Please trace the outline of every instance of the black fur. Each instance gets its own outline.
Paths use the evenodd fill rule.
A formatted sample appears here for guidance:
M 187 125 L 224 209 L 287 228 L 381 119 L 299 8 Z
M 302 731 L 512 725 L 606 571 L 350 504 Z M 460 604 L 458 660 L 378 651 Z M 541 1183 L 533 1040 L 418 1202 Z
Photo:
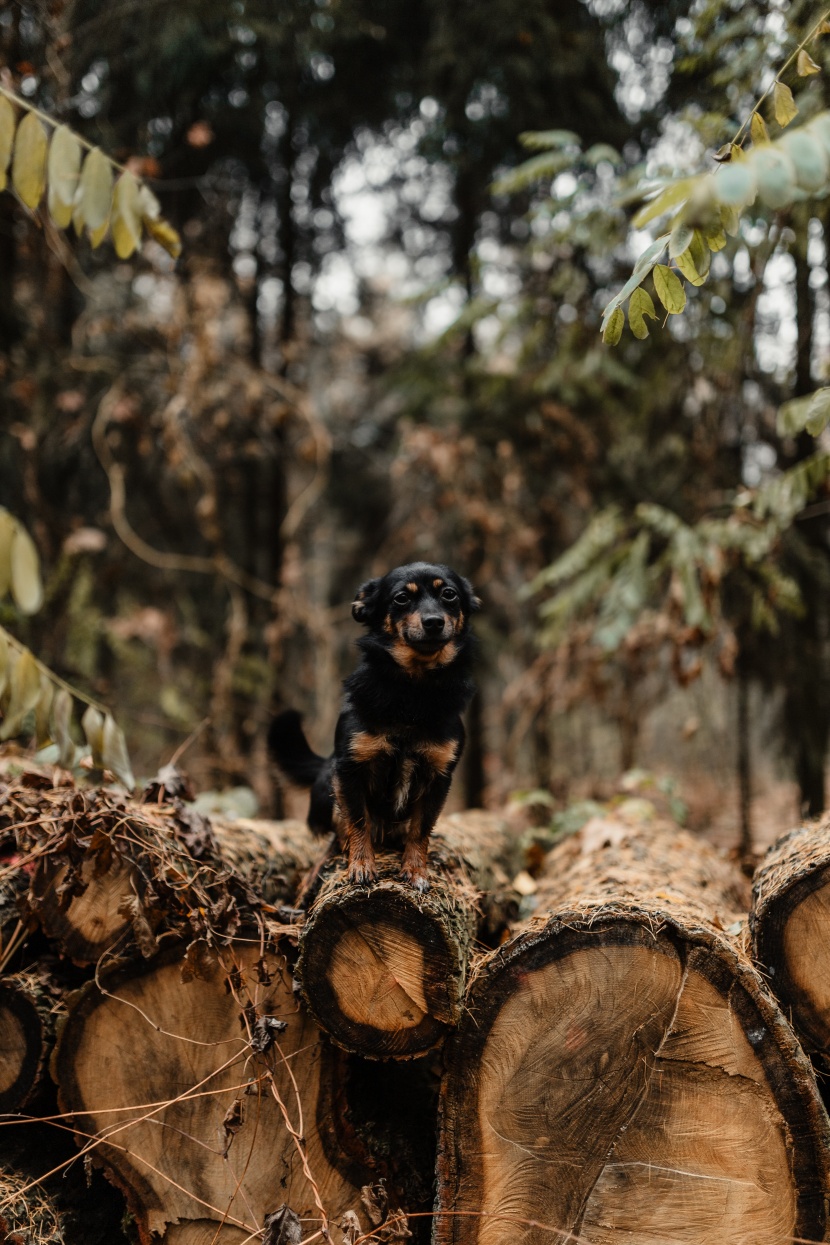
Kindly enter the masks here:
M 311 789 L 309 825 L 320 834 L 335 828 L 350 856 L 350 872 L 355 881 L 370 881 L 374 874 L 372 843 L 404 846 L 404 876 L 422 889 L 426 889 L 426 843 L 446 798 L 465 741 L 461 715 L 475 690 L 470 677 L 472 646 L 469 620 L 480 604 L 469 583 L 443 564 L 412 563 L 361 585 L 352 607 L 354 617 L 368 629 L 358 641 L 362 661 L 344 684 L 344 700 L 336 728 L 334 754 L 328 758 L 318 757 L 307 744 L 297 712 L 287 711 L 273 721 L 269 734 L 270 751 L 288 780 Z

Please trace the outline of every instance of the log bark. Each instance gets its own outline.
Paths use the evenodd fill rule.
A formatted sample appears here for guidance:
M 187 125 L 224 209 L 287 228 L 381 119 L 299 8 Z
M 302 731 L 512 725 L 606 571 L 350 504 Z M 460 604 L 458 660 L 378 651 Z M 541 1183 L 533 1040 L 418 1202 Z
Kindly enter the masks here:
M 537 914 L 516 930 L 513 939 L 478 963 L 468 991 L 464 1018 L 448 1044 L 441 1101 L 436 1232 L 439 1245 L 563 1245 L 576 1240 L 593 1245 L 649 1245 L 670 1241 L 701 1245 L 773 1245 L 826 1239 L 825 1197 L 830 1166 L 830 1131 L 809 1063 L 747 954 L 738 931 L 743 879 L 710 848 L 674 827 L 628 825 L 623 814 L 594 821 L 551 853 L 537 895 Z
M 18 1111 L 30 1101 L 41 1082 L 54 1041 L 57 1018 L 63 1011 L 63 1005 L 58 992 L 44 975 L 28 972 L 0 977 L 0 1115 Z
M 808 1049 L 826 1063 L 830 1058 L 830 817 L 807 825 L 782 837 L 770 850 L 755 874 L 750 922 L 754 955 L 785 1012 L 789 1015 Z
M 435 1047 L 459 1020 L 472 949 L 477 936 L 495 939 L 512 902 L 508 878 L 515 853 L 515 840 L 503 819 L 479 810 L 441 818 L 430 840 L 430 890 L 423 895 L 400 879 L 400 854 L 378 854 L 378 882 L 369 887 L 349 883 L 345 861 L 338 856 L 326 872 L 300 933 L 297 973 L 304 996 L 315 1019 L 341 1048 L 372 1058 L 413 1058 Z
M 284 959 L 254 943 L 238 942 L 217 953 L 202 944 L 197 952 L 165 951 L 150 965 L 116 970 L 101 989 L 89 982 L 72 1005 L 52 1063 L 62 1109 L 71 1113 L 79 1145 L 93 1145 L 93 1154 L 126 1195 L 144 1245 L 160 1236 L 169 1245 L 236 1245 L 261 1228 L 266 1217 L 285 1203 L 303 1220 L 303 1237 L 339 1221 L 345 1211 L 355 1211 L 364 1230 L 370 1226 L 361 1205 L 361 1188 L 373 1175 L 342 1148 L 334 1099 L 337 1087 L 332 1052 L 307 1014 L 298 1006 Z
M 48 938 L 78 965 L 96 964 L 105 955 L 129 953 L 136 948 L 148 956 L 155 953 L 157 935 L 171 930 L 180 932 L 191 927 L 197 889 L 212 907 L 221 900 L 225 912 L 213 912 L 212 923 L 229 928 L 235 920 L 227 895 L 229 886 L 235 903 L 252 901 L 265 913 L 291 903 L 301 880 L 319 853 L 319 846 L 303 822 L 209 822 L 179 801 L 161 805 L 142 804 L 106 790 L 22 786 L 6 782 L 0 789 L 0 833 L 15 835 L 17 850 L 35 864 L 27 901 Z

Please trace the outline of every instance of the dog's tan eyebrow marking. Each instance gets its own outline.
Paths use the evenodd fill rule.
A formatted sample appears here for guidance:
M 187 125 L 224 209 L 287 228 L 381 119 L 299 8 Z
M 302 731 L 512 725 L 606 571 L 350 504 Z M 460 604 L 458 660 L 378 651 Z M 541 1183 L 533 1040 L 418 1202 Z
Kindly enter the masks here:
M 406 584 L 406 589 L 415 594 L 418 590 L 418 586 L 415 582 L 410 582 Z
M 440 588 L 444 583 L 443 579 L 439 578 L 433 579 L 433 586 L 436 588 Z

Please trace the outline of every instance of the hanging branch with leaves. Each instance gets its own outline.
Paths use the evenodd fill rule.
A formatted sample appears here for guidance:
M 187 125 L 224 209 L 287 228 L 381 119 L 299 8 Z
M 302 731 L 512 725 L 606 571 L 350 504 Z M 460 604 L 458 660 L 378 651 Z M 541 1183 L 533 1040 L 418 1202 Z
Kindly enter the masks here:
M 656 296 L 667 314 L 680 314 L 687 303 L 684 281 L 695 287 L 703 284 L 709 275 L 711 255 L 726 246 L 726 235 L 738 236 L 742 213 L 756 202 L 773 211 L 785 210 L 801 200 L 830 194 L 830 112 L 821 112 L 805 125 L 772 141 L 760 109 L 770 97 L 774 122 L 784 130 L 799 113 L 794 97 L 782 76 L 795 64 L 798 75 L 806 78 L 821 71 L 807 50 L 808 44 L 830 33 L 830 11 L 824 14 L 796 48 L 730 141 L 714 155 L 719 166 L 715 171 L 682 178 L 659 188 L 632 220 L 637 229 L 665 217 L 665 230 L 637 260 L 631 278 L 604 308 L 601 329 L 606 344 L 618 344 L 625 324 L 624 303 L 628 300 L 628 322 L 636 338 L 649 336 L 645 317 L 658 318 L 652 298 L 642 284 L 651 275 Z M 748 137 L 751 143 L 749 150 L 743 148 Z
M 66 769 L 74 769 L 80 757 L 71 734 L 73 700 L 86 705 L 81 722 L 95 768 L 109 770 L 131 791 L 135 783 L 123 734 L 108 709 L 66 682 L 35 657 L 31 651 L 0 625 L 0 742 L 18 736 L 33 722 L 36 747 L 57 746 L 57 762 Z M 22 614 L 36 613 L 43 600 L 43 588 L 36 546 L 22 523 L 0 506 L 0 602 L 9 594 Z
M 60 124 L 8 89 L 0 87 L 0 192 L 10 185 L 27 209 L 37 210 L 45 194 L 49 216 L 60 229 L 72 225 L 79 237 L 85 230 L 94 249 L 110 234 L 118 258 L 126 259 L 140 246 L 143 232 L 149 235 L 175 258 L 182 252 L 178 233 L 162 216 L 159 202 L 147 185 L 128 168 L 118 164 L 97 147 L 91 145 L 64 124 Z M 20 119 L 17 109 L 25 113 Z

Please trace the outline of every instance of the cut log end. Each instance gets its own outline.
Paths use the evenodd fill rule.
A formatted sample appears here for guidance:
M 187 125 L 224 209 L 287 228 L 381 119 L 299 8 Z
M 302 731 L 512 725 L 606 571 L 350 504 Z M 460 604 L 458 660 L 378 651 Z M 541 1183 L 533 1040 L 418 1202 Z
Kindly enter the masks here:
M 827 1063 L 830 1058 L 830 820 L 798 830 L 787 837 L 773 848 L 756 876 L 751 923 L 755 956 L 767 974 L 772 988 L 808 1046 Z
M 690 894 L 685 922 L 678 877 L 664 900 L 641 893 L 611 899 L 611 884 L 594 883 L 602 899 L 573 902 L 527 924 L 510 944 L 480 964 L 467 1000 L 468 1011 L 450 1042 L 442 1098 L 437 1238 L 441 1245 L 567 1245 L 655 1245 L 670 1241 L 692 1245 L 780 1245 L 824 1239 L 828 1148 L 827 1122 L 810 1068 L 786 1023 L 740 949 L 714 927 L 701 925 Z M 605 855 L 606 875 L 633 877 L 637 860 L 659 862 L 663 841 L 644 836 Z M 552 856 L 558 894 L 567 894 L 568 879 L 589 882 L 578 842 L 570 852 Z M 694 843 L 666 839 L 665 848 L 695 851 Z
M 0 1113 L 12 1112 L 20 1109 L 29 1100 L 40 1081 L 43 1072 L 54 1032 L 54 1017 L 51 1013 L 52 1002 L 42 983 L 29 974 L 22 973 L 0 979 Z
M 388 853 L 378 855 L 378 882 L 369 888 L 350 883 L 344 861 L 334 861 L 308 914 L 301 936 L 297 972 L 306 1000 L 317 1021 L 342 1048 L 370 1058 L 410 1058 L 422 1055 L 439 1044 L 460 1017 L 469 959 L 482 913 L 479 888 L 489 887 L 488 905 L 501 904 L 507 880 L 499 865 L 513 841 L 503 820 L 486 813 L 475 811 L 441 820 L 431 841 L 429 891 L 423 894 L 400 879 L 400 855 Z
M 453 1106 L 453 1142 L 468 1189 L 463 1205 L 480 1200 L 481 1221 L 449 1220 L 440 1228 L 442 1241 L 539 1244 L 576 1238 L 594 1245 L 647 1245 L 666 1240 L 739 1245 L 752 1241 L 786 1245 L 796 1236 L 822 1240 L 818 1190 L 813 1182 L 813 1207 L 796 1204 L 804 1195 L 803 1169 L 794 1179 L 792 1145 L 778 1096 L 790 1083 L 763 1019 L 736 987 L 723 992 L 722 967 L 703 951 L 692 951 L 685 961 L 670 940 L 613 928 L 566 936 L 554 956 L 522 961 L 493 984 L 476 1019 L 484 1037 L 476 1054 L 466 1043 L 460 1057 L 479 1067 L 467 1093 Z M 530 1217 L 545 1228 L 521 1223 Z
M 297 972 L 313 1015 L 341 1047 L 371 1057 L 411 1057 L 433 1048 L 457 1019 L 460 1010 L 469 946 L 475 927 L 470 905 L 455 904 L 453 887 L 437 877 L 425 896 L 398 880 L 399 857 L 382 855 L 378 860 L 381 880 L 369 890 L 350 886 L 344 871 L 330 882 L 314 908 L 302 938 Z

